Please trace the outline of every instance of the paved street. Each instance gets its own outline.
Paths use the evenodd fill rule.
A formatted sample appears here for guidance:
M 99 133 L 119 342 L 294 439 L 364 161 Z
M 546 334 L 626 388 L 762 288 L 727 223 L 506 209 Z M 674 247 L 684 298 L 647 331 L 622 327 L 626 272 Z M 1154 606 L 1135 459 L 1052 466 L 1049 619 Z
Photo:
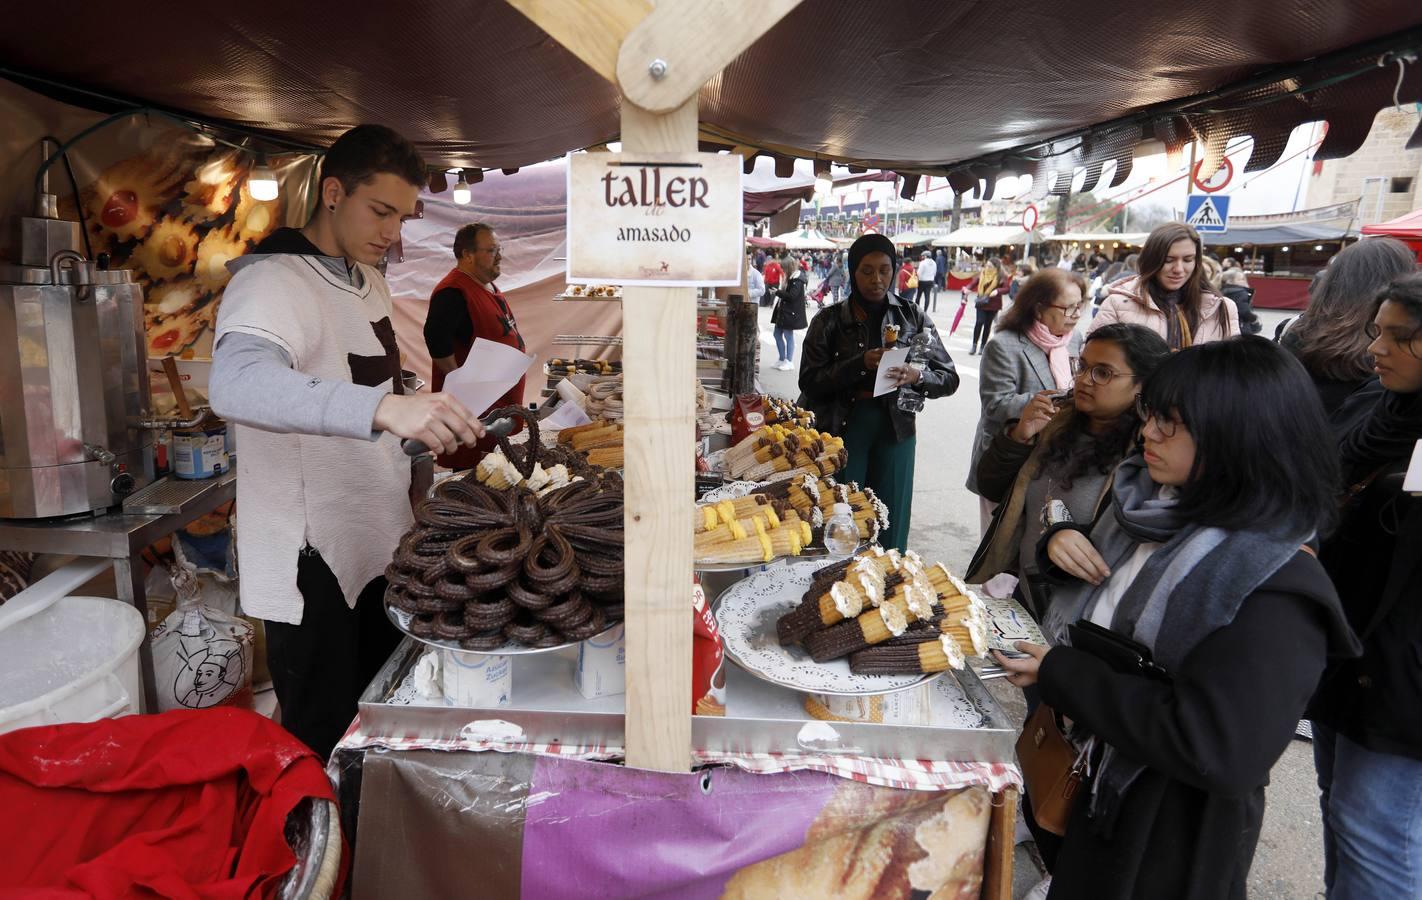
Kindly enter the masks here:
M 978 357 L 969 356 L 974 311 L 969 307 L 955 336 L 947 333 L 958 305 L 957 295 L 943 295 L 933 316 L 963 381 L 956 395 L 930 402 L 919 418 L 914 500 L 910 545 L 929 560 L 939 560 L 959 574 L 965 570 L 979 541 L 980 518 L 978 498 L 963 487 L 968 471 L 970 447 L 979 415 L 978 382 Z M 1249 893 L 1252 898 L 1311 898 L 1321 895 L 1323 883 L 1321 830 L 1310 743 L 1295 740 L 1275 767 L 1268 792 L 1266 817 L 1251 876 Z M 797 371 L 778 372 L 772 367 L 777 357 L 767 309 L 761 309 L 761 381 L 767 393 L 792 399 L 798 396 Z M 1026 715 L 1018 691 L 1003 681 L 988 682 L 1010 716 L 1018 721 Z M 1030 859 L 1019 847 L 1016 897 L 1020 897 L 1036 881 L 1026 869 Z M 1265 336 L 1272 336 L 1276 324 L 1295 313 L 1260 311 Z

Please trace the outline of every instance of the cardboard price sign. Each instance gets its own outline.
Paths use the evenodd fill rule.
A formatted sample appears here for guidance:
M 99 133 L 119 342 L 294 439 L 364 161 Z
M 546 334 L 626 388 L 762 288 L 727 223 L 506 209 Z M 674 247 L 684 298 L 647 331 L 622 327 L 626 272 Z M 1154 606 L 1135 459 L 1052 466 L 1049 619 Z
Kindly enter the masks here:
M 569 283 L 680 286 L 738 286 L 744 257 L 742 218 L 742 158 L 736 155 L 703 153 L 647 154 L 574 153 L 568 159 L 567 279 Z

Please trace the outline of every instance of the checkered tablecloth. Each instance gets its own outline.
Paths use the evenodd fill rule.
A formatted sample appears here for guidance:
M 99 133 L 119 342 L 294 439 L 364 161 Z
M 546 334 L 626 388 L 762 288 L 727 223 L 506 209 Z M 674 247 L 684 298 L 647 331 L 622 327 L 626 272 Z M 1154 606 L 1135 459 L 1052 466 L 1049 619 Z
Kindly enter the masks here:
M 1007 787 L 1022 788 L 1021 770 L 1014 764 L 912 760 L 801 753 L 743 753 L 693 752 L 696 765 L 725 765 L 760 774 L 813 770 L 879 786 L 914 790 L 941 791 L 983 784 L 995 793 Z M 402 751 L 417 750 L 530 753 L 593 761 L 621 761 L 625 755 L 623 747 L 593 744 L 536 743 L 498 739 L 476 733 L 464 734 L 452 739 L 434 739 L 411 734 L 402 736 L 374 735 L 363 732 L 359 716 L 338 745 L 336 751 L 378 749 Z

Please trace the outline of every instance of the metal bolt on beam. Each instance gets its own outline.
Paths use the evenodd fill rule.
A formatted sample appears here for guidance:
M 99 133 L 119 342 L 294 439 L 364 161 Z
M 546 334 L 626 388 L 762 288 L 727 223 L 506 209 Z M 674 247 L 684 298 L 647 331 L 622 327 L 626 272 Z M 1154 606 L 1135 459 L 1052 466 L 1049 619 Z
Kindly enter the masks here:
M 657 58 L 650 63 L 648 69 L 649 73 L 653 79 L 660 80 L 665 77 L 668 71 L 668 64 L 664 59 Z

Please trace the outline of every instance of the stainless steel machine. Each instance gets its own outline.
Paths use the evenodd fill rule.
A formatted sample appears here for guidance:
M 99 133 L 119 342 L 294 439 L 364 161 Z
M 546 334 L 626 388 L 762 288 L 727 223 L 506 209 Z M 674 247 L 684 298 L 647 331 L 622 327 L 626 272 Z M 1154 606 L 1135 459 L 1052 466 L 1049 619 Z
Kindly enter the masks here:
M 97 511 L 119 504 L 126 495 L 154 480 L 154 432 L 143 427 L 152 407 L 148 380 L 142 292 L 127 270 L 109 270 L 105 261 L 84 259 L 80 224 L 58 219 L 55 197 L 42 187 L 36 215 L 20 218 L 19 264 L 0 264 L 0 518 L 45 518 Z

